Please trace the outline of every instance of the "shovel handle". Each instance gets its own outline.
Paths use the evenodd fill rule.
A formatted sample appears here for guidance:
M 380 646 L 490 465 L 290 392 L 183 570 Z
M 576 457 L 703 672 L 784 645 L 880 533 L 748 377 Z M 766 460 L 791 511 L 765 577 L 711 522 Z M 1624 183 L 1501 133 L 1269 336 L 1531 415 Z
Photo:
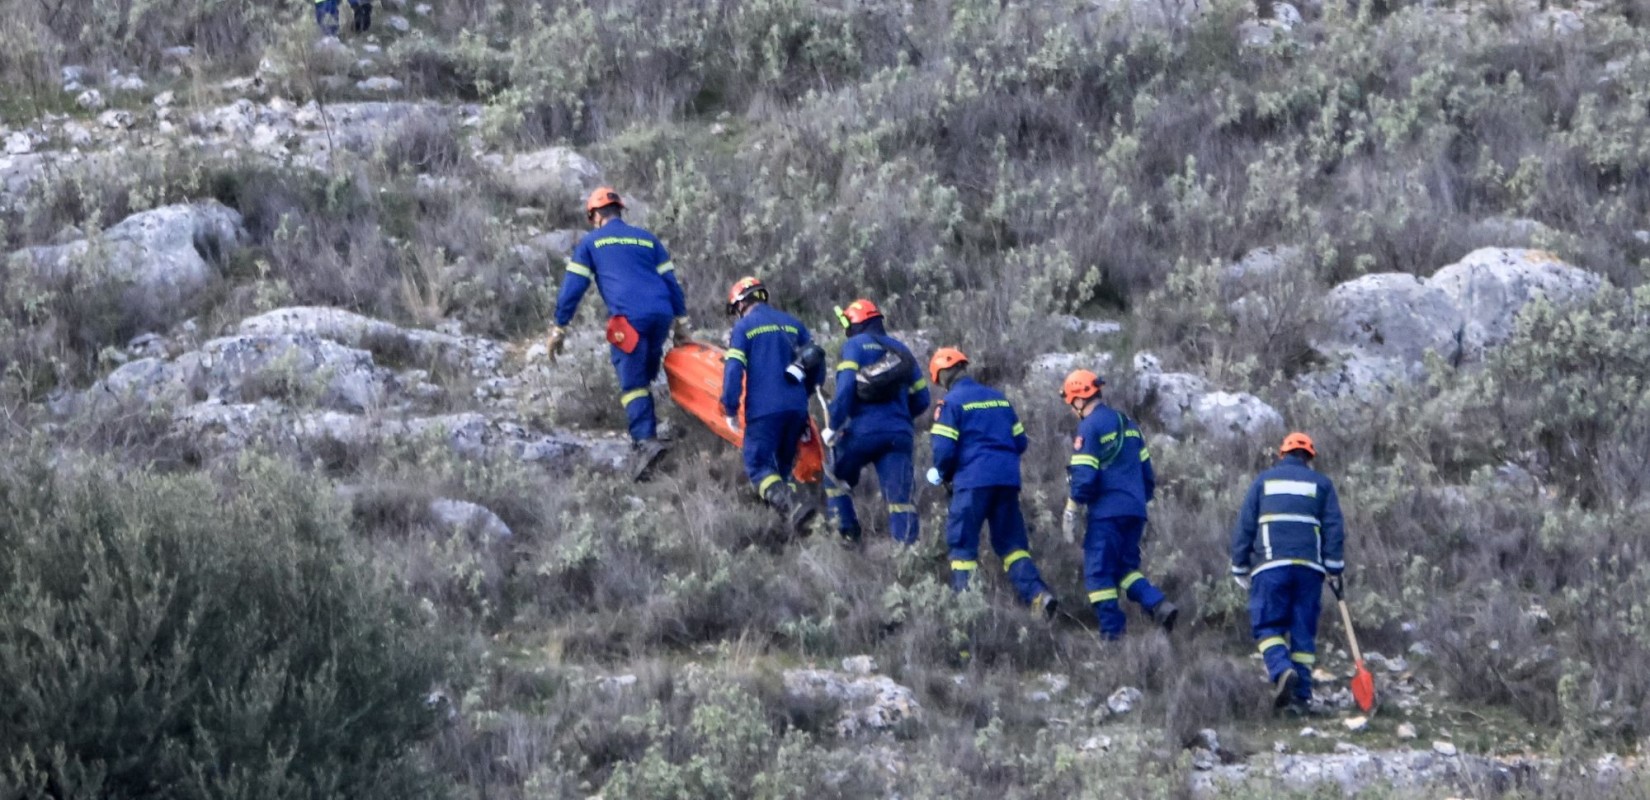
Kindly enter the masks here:
M 1360 648 L 1353 628 L 1348 607 L 1344 599 L 1338 598 L 1338 608 L 1349 643 L 1351 648 L 1355 663 L 1361 668 L 1363 661 Z

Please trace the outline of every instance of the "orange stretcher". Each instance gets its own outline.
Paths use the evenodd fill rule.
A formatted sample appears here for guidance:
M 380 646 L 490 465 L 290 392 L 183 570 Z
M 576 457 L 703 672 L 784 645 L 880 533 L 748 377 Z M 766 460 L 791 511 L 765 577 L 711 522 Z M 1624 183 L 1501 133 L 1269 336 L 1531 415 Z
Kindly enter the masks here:
M 742 446 L 743 434 L 728 428 L 722 413 L 720 400 L 723 384 L 725 350 L 718 346 L 700 342 L 691 342 L 673 348 L 664 355 L 663 364 L 672 400 L 703 423 L 721 438 L 737 446 Z M 816 423 L 810 418 L 808 427 L 804 432 L 799 443 L 798 457 L 793 472 L 795 479 L 801 482 L 811 483 L 819 481 L 823 475 L 824 453 Z M 742 407 L 739 419 L 742 430 L 744 422 Z

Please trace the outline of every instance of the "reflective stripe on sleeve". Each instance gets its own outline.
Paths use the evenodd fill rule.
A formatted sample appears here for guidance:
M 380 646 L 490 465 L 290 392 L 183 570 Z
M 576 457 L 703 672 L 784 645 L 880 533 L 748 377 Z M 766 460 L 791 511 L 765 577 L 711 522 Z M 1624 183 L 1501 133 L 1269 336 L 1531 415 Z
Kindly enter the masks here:
M 860 365 L 856 362 L 848 360 L 840 361 L 836 368 L 837 371 L 850 370 L 857 370 Z
M 661 275 L 661 276 L 674 270 L 673 262 L 667 262 L 657 267 L 657 274 Z
M 936 423 L 931 426 L 930 432 L 934 435 L 941 436 L 954 440 L 959 440 L 959 430 L 946 425 Z
M 1094 469 L 1100 469 L 1099 459 L 1094 456 L 1080 454 L 1072 457 L 1069 463 L 1070 466 L 1087 466 Z
M 567 272 L 581 276 L 587 279 L 594 279 L 593 271 L 584 265 L 573 262 L 569 262 L 567 266 Z
M 725 352 L 727 357 L 735 359 L 744 364 L 748 364 L 746 355 L 743 350 L 735 348 L 731 348 Z
M 1012 436 L 1018 436 L 1022 435 L 1026 432 L 1022 423 L 1016 422 L 1012 429 Z

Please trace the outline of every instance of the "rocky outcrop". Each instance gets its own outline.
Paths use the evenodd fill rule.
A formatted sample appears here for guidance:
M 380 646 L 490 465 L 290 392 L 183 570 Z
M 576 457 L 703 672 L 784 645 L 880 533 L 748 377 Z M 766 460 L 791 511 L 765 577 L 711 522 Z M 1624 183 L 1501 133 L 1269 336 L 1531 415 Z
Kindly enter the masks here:
M 1585 299 L 1598 291 L 1604 283 L 1599 276 L 1566 264 L 1551 253 L 1540 250 L 1483 248 L 1436 272 L 1427 283 L 1443 293 L 1461 312 L 1460 359 L 1469 362 L 1481 359 L 1485 351 L 1506 342 L 1513 334 L 1518 314 L 1526 304 L 1541 296 L 1554 303 L 1565 304 Z
M 1281 432 L 1283 417 L 1272 407 L 1254 395 L 1213 390 L 1205 379 L 1194 374 L 1162 371 L 1160 360 L 1152 354 L 1141 352 L 1134 357 L 1133 402 L 1156 420 L 1164 432 L 1176 437 L 1196 431 L 1221 440 L 1268 438 Z
M 1456 366 L 1475 362 L 1512 336 L 1519 312 L 1538 296 L 1560 305 L 1584 300 L 1604 285 L 1601 277 L 1567 264 L 1547 251 L 1509 248 L 1481 248 L 1423 280 L 1409 274 L 1391 273 L 1368 275 L 1343 284 L 1330 291 L 1323 304 L 1321 331 L 1312 344 L 1330 365 L 1297 378 L 1298 389 L 1321 399 L 1348 397 L 1371 403 L 1389 397 L 1398 385 L 1423 377 L 1425 357 L 1431 353 Z
M 394 377 L 376 365 L 370 353 L 306 334 L 229 336 L 209 341 L 200 348 L 171 361 L 148 357 L 127 363 L 93 388 L 87 397 L 95 403 L 179 405 L 202 399 L 231 404 L 273 398 L 359 413 L 382 405 L 391 389 Z
M 797 702 L 828 702 L 837 704 L 841 711 L 834 729 L 839 736 L 847 737 L 889 730 L 909 720 L 913 721 L 921 719 L 922 710 L 913 691 L 885 676 L 866 674 L 857 674 L 817 669 L 794 669 L 783 672 L 783 683 L 786 694 Z
M 579 195 L 597 186 L 601 179 L 601 172 L 598 166 L 569 147 L 551 147 L 545 149 L 517 154 L 508 158 L 496 157 L 489 159 L 499 180 L 520 197 L 532 200 L 550 199 L 559 202 L 570 196 Z
M 121 290 L 124 306 L 154 322 L 169 323 L 186 316 L 193 300 L 219 280 L 222 263 L 243 245 L 246 236 L 239 213 L 215 201 L 167 206 L 135 214 L 93 238 L 76 240 L 65 244 L 30 247 L 9 256 L 14 268 L 29 270 L 45 281 L 68 281 L 77 288 L 113 288 Z
M 237 327 L 242 335 L 258 336 L 281 335 L 311 335 L 370 351 L 382 359 L 413 362 L 422 365 L 440 364 L 467 370 L 474 377 L 494 376 L 502 367 L 506 356 L 506 345 L 495 340 L 420 329 L 405 328 L 338 308 L 309 306 L 278 309 L 243 320 Z

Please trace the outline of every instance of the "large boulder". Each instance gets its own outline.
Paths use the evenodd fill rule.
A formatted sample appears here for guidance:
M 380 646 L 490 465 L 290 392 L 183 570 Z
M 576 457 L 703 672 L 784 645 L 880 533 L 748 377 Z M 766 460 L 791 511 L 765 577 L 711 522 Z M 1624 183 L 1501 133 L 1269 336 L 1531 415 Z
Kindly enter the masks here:
M 381 406 L 392 385 L 392 375 L 376 366 L 370 353 L 306 334 L 225 337 L 213 340 L 169 363 L 157 358 L 138 359 L 121 366 L 87 393 L 94 404 L 108 401 L 124 405 L 182 404 L 207 399 L 231 404 L 273 398 L 297 404 L 357 412 Z
M 562 147 L 551 147 L 545 149 L 517 154 L 503 161 L 496 173 L 501 182 L 520 196 L 526 198 L 559 200 L 567 197 L 580 195 L 598 185 L 601 179 L 601 170 L 596 164 L 570 148 Z
M 1486 349 L 1500 345 L 1509 339 L 1514 331 L 1517 316 L 1527 303 L 1540 296 L 1560 305 L 1591 296 L 1602 286 L 1602 279 L 1597 275 L 1570 265 L 1548 251 L 1525 249 L 1479 248 L 1457 262 L 1441 269 L 1429 279 L 1428 284 L 1440 291 L 1460 310 L 1464 324 L 1461 335 L 1462 358 L 1467 361 L 1481 359 Z
M 1326 329 L 1323 337 L 1314 343 L 1318 350 L 1328 353 L 1360 353 L 1374 356 L 1395 358 L 1419 364 L 1430 350 L 1454 362 L 1459 354 L 1459 336 L 1462 326 L 1462 314 L 1446 291 L 1410 275 L 1399 272 L 1367 275 L 1337 286 L 1325 297 L 1323 319 Z
M 193 300 L 219 280 L 221 265 L 242 246 L 246 237 L 241 214 L 215 201 L 172 205 L 134 214 L 92 239 L 79 239 L 66 244 L 31 247 L 12 254 L 10 261 L 15 269 L 30 270 L 40 278 L 56 281 L 71 281 L 75 286 L 120 288 L 125 308 L 155 323 L 171 323 L 188 315 Z
M 913 691 L 885 676 L 847 673 L 820 669 L 794 669 L 783 672 L 783 683 L 786 694 L 798 702 L 829 702 L 837 704 L 840 709 L 835 732 L 843 737 L 885 731 L 906 721 L 921 719 L 921 707 Z
M 1154 418 L 1165 433 L 1175 437 L 1196 431 L 1217 440 L 1247 440 L 1272 438 L 1283 429 L 1283 416 L 1272 407 L 1252 394 L 1213 390 L 1206 379 L 1189 373 L 1164 372 L 1158 357 L 1144 352 L 1136 354 L 1133 362 L 1134 376 L 1132 401 L 1147 414 Z
M 386 362 L 410 362 L 425 366 L 439 364 L 466 370 L 474 377 L 493 376 L 501 369 L 506 356 L 506 344 L 495 340 L 414 328 L 405 328 L 343 309 L 331 307 L 300 306 L 277 309 L 242 320 L 237 329 L 241 335 L 270 336 L 294 334 L 315 336 L 348 346 L 367 350 Z

